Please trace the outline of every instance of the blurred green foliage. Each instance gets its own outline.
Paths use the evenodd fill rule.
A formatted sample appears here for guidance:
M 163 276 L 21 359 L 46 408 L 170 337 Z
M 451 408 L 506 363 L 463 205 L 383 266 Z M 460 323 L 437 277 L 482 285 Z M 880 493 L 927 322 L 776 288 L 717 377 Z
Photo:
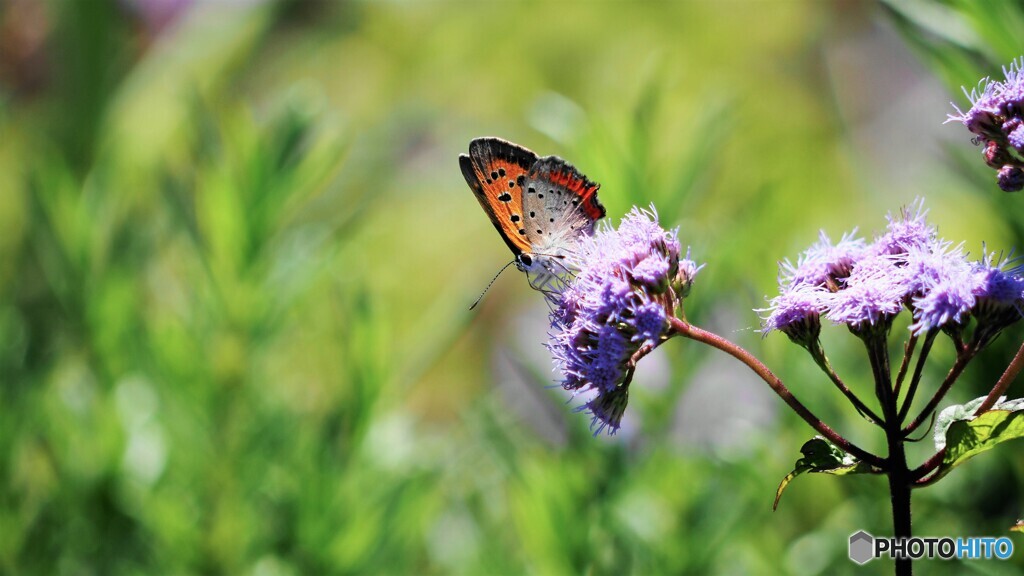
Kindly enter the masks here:
M 853 530 L 890 533 L 887 491 L 879 478 L 802 476 L 773 515 L 773 492 L 812 432 L 742 371 L 692 343 L 673 342 L 640 365 L 623 433 L 595 439 L 552 384 L 545 350 L 544 304 L 514 274 L 501 278 L 475 313 L 467 307 L 508 255 L 462 181 L 455 160 L 473 136 L 496 135 L 569 159 L 599 183 L 611 218 L 652 202 L 706 266 L 688 302 L 688 317 L 757 351 L 825 419 L 860 444 L 880 451 L 883 443 L 785 338 L 760 339 L 754 311 L 774 289 L 777 260 L 795 256 L 823 227 L 835 236 L 860 224 L 865 235 L 884 226 L 883 214 L 923 194 L 944 236 L 995 249 L 1024 246 L 1024 217 L 1019 198 L 1000 193 L 961 129 L 946 126 L 944 154 L 932 142 L 947 109 L 908 102 L 909 87 L 884 76 L 883 53 L 941 103 L 1024 51 L 1021 4 L 699 3 L 254 1 L 229 3 L 2 0 L 0 4 L 0 556 L 0 572 L 16 574 L 219 573 L 240 574 L 413 573 L 853 573 L 845 542 Z M 915 498 L 915 530 L 926 535 L 1002 535 L 1022 513 L 1023 463 L 1010 445 L 978 459 Z M 1006 335 L 949 401 L 978 396 L 1001 371 L 1022 333 Z M 833 362 L 856 391 L 871 396 L 860 353 L 837 328 L 825 337 Z M 1012 563 L 927 563 L 927 571 L 1010 573 L 1024 563 L 1020 551 Z M 696 395 L 701 382 L 748 386 L 715 401 L 716 384 Z M 931 73 L 908 57 L 894 30 L 907 39 Z M 913 169 L 912 185 L 891 176 Z M 892 172 L 878 156 L 898 159 Z

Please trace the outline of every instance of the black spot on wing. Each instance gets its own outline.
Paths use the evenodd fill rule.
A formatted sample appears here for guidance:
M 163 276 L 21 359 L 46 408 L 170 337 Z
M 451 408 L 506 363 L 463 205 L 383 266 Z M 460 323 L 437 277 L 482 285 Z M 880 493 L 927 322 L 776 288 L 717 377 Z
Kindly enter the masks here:
M 506 232 L 504 222 L 500 221 L 491 208 L 491 202 L 487 197 L 480 178 L 482 171 L 477 168 L 477 160 L 468 155 L 463 154 L 459 156 L 460 168 L 466 181 L 487 215 L 492 224 L 499 233 L 506 244 L 515 255 L 523 251 L 516 243 L 511 240 Z

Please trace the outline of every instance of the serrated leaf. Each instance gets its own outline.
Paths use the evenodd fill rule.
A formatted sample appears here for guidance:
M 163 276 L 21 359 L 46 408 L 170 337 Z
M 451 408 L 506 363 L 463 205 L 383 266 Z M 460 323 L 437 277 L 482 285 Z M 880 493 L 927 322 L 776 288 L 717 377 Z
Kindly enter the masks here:
M 959 421 L 968 421 L 973 419 L 973 414 L 987 397 L 979 397 L 964 404 L 947 407 L 940 412 L 936 420 L 934 435 L 936 450 L 942 450 L 947 444 L 947 433 L 952 423 Z M 1015 412 L 1024 410 L 1024 399 L 1007 400 L 1001 396 L 993 407 L 991 411 L 1004 411 Z
M 1016 411 L 992 410 L 970 421 L 958 421 L 953 423 L 947 433 L 947 451 L 942 465 L 954 466 L 1005 441 L 1024 437 L 1024 412 Z
M 961 420 L 966 420 L 970 419 L 973 413 L 981 404 L 986 397 L 980 397 L 961 405 L 953 405 L 945 408 L 937 415 L 934 431 L 934 441 L 937 450 L 942 450 L 946 445 L 946 433 L 953 422 Z
M 935 438 L 937 449 L 945 451 L 942 463 L 928 481 L 930 483 L 942 478 L 954 468 L 970 458 L 1008 440 L 1024 437 L 1024 399 L 1005 400 L 1002 396 L 992 409 L 977 417 L 973 417 L 973 413 L 985 398 L 979 398 L 962 405 L 948 407 L 941 412 L 937 420 Z
M 772 510 L 776 510 L 782 494 L 792 480 L 806 472 L 831 474 L 839 476 L 853 474 L 879 473 L 878 470 L 846 453 L 819 435 L 804 444 L 801 448 L 802 458 L 798 459 L 792 472 L 783 478 L 777 490 Z

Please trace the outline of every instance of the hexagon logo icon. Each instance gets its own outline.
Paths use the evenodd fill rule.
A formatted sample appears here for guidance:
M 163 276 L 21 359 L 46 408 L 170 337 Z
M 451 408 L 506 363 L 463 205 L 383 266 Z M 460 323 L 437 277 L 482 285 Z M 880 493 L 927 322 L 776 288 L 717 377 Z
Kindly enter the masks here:
M 865 531 L 861 530 L 849 536 L 849 558 L 860 565 L 864 564 L 873 558 L 873 537 Z

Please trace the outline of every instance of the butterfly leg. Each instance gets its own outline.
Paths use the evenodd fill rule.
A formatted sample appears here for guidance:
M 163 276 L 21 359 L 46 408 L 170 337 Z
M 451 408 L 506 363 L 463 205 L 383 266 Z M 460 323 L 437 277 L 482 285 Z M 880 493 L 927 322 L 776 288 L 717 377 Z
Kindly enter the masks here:
M 532 289 L 545 293 L 548 292 L 547 288 L 549 287 L 552 277 L 551 275 L 545 272 L 543 272 L 534 276 L 527 275 L 528 281 Z
M 553 275 L 557 276 L 564 275 L 570 279 L 575 278 L 575 273 L 560 260 L 552 260 L 550 265 L 548 265 L 549 272 Z M 560 270 L 555 270 L 551 269 L 557 266 Z
M 558 276 L 547 273 L 541 273 L 535 277 L 527 276 L 530 287 L 544 294 L 546 301 L 550 304 L 557 304 L 561 291 L 564 287 L 564 284 L 552 289 L 552 283 L 558 281 L 561 285 L 561 280 Z

